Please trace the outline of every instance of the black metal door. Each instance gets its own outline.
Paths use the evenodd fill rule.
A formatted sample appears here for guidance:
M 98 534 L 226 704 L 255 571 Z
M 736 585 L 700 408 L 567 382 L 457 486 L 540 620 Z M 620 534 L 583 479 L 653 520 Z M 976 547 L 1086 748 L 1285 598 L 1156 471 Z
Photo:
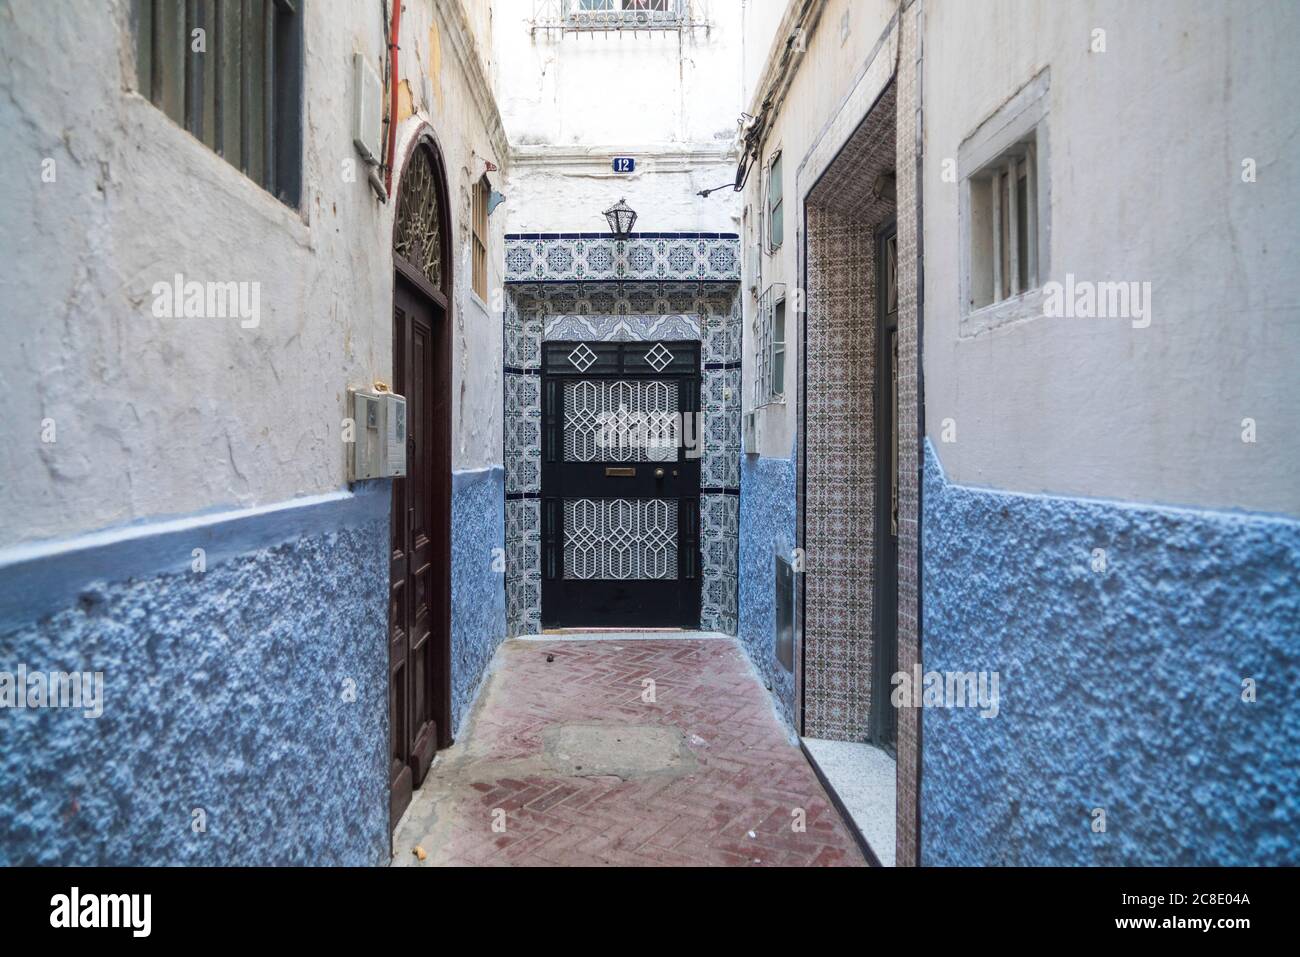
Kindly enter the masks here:
M 699 627 L 701 593 L 699 529 L 700 451 L 700 344 L 696 342 L 555 342 L 544 342 L 542 389 L 542 622 L 544 627 Z

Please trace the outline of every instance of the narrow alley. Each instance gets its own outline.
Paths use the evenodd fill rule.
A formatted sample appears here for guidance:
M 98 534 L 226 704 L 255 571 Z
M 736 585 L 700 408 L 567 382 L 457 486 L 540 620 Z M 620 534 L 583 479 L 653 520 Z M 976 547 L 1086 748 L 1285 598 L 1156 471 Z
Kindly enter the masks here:
M 506 641 L 500 648 L 461 740 L 439 756 L 394 837 L 395 864 L 413 866 L 462 865 L 777 866 L 862 865 L 863 857 L 790 734 L 779 721 L 768 696 L 735 640 L 720 634 L 625 633 Z
M 937 868 L 1283 868 L 1300 857 L 1300 0 L 0 0 L 0 728 L 0 868 L 371 868 L 345 877 L 399 901 L 462 879 L 407 868 L 497 867 L 471 879 L 538 887 L 504 867 L 641 868 L 631 880 L 671 882 L 647 869 L 857 867 L 816 873 L 892 917 L 891 892 L 919 902 L 961 897 L 1010 920 L 994 881 L 958 895 Z M 164 920 L 209 900 L 150 874 Z M 41 888 L 36 908 L 78 889 L 115 895 L 113 872 Z M 1076 911 L 1115 919 L 1096 883 Z

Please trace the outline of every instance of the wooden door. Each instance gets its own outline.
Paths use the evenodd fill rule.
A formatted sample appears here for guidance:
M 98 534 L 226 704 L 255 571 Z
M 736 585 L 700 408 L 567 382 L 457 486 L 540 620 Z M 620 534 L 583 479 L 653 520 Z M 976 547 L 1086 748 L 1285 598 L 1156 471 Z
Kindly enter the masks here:
M 699 627 L 701 590 L 699 516 L 701 430 L 700 423 L 699 342 L 545 342 L 543 364 L 542 532 L 543 536 L 542 623 L 549 627 Z
M 394 391 L 406 397 L 408 433 L 407 477 L 394 479 L 391 530 L 390 601 L 390 818 L 394 826 L 427 772 L 436 748 L 450 742 L 448 725 L 450 648 L 449 597 L 450 538 L 448 369 L 445 354 L 447 331 L 441 308 L 409 282 L 397 278 L 394 294 Z

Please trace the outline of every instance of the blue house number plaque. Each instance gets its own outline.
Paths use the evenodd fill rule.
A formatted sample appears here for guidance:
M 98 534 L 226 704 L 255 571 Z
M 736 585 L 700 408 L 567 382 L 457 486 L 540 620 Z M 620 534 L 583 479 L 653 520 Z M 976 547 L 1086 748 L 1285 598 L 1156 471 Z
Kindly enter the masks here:
M 615 157 L 612 161 L 612 167 L 614 172 L 619 173 L 632 173 L 635 169 L 635 159 L 631 157 Z

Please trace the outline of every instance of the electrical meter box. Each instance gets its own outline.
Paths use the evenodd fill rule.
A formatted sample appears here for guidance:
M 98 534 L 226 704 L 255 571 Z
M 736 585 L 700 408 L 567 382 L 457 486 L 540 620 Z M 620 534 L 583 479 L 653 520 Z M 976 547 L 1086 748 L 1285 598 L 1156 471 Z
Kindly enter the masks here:
M 392 393 L 353 389 L 349 389 L 352 408 L 353 431 L 352 454 L 350 458 L 349 481 L 405 476 L 407 438 L 406 401 L 404 397 Z

